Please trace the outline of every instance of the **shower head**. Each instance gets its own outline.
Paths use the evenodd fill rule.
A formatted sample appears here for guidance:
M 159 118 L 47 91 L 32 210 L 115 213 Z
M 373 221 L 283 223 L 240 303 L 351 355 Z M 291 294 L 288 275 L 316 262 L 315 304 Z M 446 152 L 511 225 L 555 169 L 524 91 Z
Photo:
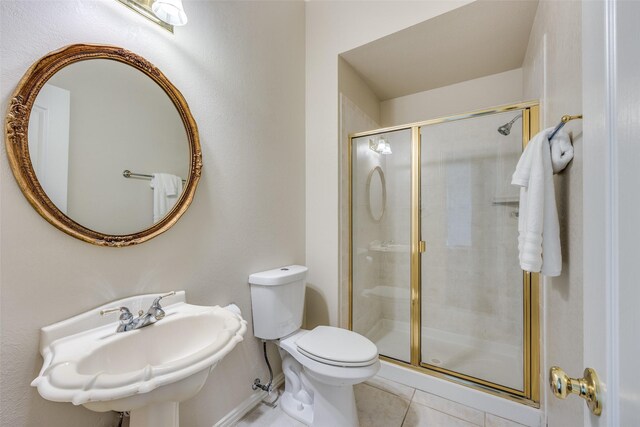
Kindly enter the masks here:
M 513 125 L 516 120 L 522 117 L 522 115 L 520 114 L 507 123 L 501 126 L 496 130 L 502 135 L 506 136 L 510 134 L 512 125 Z

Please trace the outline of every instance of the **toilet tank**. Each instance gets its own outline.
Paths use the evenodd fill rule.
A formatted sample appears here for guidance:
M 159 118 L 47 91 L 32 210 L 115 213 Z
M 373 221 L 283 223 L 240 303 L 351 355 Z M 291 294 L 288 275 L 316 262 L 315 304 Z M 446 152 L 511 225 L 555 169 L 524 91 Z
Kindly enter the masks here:
M 305 279 L 307 270 L 306 266 L 293 265 L 251 274 L 248 281 L 250 285 L 251 295 L 254 336 L 263 339 L 277 339 L 282 338 L 296 331 L 301 327 L 304 304 L 305 290 Z

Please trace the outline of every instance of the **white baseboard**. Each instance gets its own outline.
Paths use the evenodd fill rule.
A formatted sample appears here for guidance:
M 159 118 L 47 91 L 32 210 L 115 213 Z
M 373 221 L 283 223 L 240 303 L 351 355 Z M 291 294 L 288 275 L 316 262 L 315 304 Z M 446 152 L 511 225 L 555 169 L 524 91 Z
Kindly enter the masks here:
M 267 396 L 267 392 L 259 390 L 255 392 L 237 406 L 214 425 L 213 427 L 232 427 L 237 423 L 249 412 L 253 409 Z M 284 373 L 280 373 L 273 378 L 273 388 L 278 389 L 284 382 Z

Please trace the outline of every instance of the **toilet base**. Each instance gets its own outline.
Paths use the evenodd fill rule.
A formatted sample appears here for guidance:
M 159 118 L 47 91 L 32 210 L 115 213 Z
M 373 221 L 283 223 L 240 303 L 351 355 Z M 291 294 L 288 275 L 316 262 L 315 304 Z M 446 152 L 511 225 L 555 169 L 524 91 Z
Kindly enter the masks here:
M 279 404 L 283 412 L 300 422 L 306 425 L 312 425 L 313 419 L 313 406 L 310 404 L 303 403 L 296 399 L 291 392 L 285 390 L 280 398 L 280 402 Z
M 317 427 L 359 427 L 358 419 L 353 388 L 352 384 L 338 385 L 331 385 L 317 380 L 306 372 L 304 367 L 285 350 L 280 349 L 283 370 L 285 377 L 285 391 L 281 397 L 280 406 L 286 414 L 308 426 Z
M 313 419 L 313 413 L 314 393 L 313 388 L 307 377 L 301 364 L 294 359 L 289 353 L 280 348 L 279 350 L 282 358 L 282 369 L 285 376 L 285 390 L 280 399 L 280 406 L 286 414 L 306 425 L 312 425 Z

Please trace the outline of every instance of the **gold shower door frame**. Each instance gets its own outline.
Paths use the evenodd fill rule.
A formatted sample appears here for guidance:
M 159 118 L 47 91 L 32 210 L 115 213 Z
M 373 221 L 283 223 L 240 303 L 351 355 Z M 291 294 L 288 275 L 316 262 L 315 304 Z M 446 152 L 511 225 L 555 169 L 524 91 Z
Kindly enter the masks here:
M 482 391 L 535 407 L 539 407 L 540 395 L 540 361 L 539 274 L 523 272 L 523 378 L 524 390 L 519 390 L 421 362 L 421 253 L 425 251 L 426 243 L 421 240 L 421 128 L 430 125 L 474 118 L 516 110 L 522 110 L 522 149 L 540 129 L 539 121 L 540 109 L 538 101 L 521 103 L 512 104 L 419 122 L 362 132 L 349 135 L 348 148 L 349 206 L 349 302 L 349 329 L 353 329 L 353 189 L 352 140 L 361 137 L 402 130 L 411 130 L 411 226 L 410 263 L 411 273 L 410 310 L 410 347 L 411 363 L 380 355 L 381 359 L 401 366 L 406 367 Z

